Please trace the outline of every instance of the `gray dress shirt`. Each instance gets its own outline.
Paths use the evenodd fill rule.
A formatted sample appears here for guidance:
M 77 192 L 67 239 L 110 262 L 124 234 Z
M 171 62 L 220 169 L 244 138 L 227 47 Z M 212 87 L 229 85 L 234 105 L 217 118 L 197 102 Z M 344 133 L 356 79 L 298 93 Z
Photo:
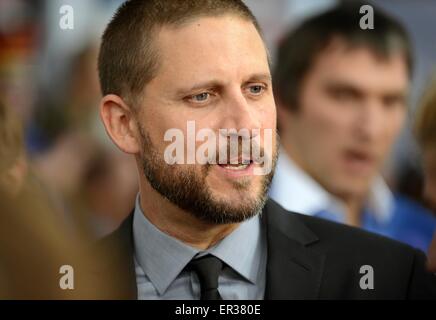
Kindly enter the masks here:
M 133 222 L 134 253 L 136 280 L 138 291 L 138 299 L 182 299 L 191 300 L 200 298 L 200 286 L 195 272 L 183 270 L 193 257 L 211 254 L 221 259 L 226 264 L 219 278 L 219 292 L 224 300 L 243 299 L 263 299 L 265 290 L 267 249 L 265 229 L 258 215 L 242 223 L 230 234 L 214 246 L 204 251 L 189 246 L 157 229 L 144 215 L 141 209 L 138 195 L 135 208 Z

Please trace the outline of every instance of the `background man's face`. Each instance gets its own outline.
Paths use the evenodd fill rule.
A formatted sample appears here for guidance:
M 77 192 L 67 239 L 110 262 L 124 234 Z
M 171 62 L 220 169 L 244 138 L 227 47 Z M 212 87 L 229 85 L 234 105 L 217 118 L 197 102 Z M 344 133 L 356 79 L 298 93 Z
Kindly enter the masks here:
M 266 189 L 272 175 L 260 176 L 252 174 L 253 164 L 248 169 L 239 171 L 219 165 L 183 164 L 168 165 L 164 160 L 164 150 L 171 143 L 163 141 L 167 129 L 176 128 L 184 132 L 186 153 L 187 121 L 195 121 L 196 131 L 206 127 L 212 129 L 218 137 L 218 129 L 273 129 L 273 145 L 271 154 L 264 150 L 270 159 L 274 159 L 275 155 L 276 110 L 272 93 L 267 55 L 263 42 L 253 24 L 240 18 L 229 16 L 218 17 L 197 19 L 177 28 L 165 27 L 158 33 L 156 43 L 158 49 L 160 63 L 157 75 L 146 87 L 143 96 L 138 122 L 142 130 L 141 136 L 143 148 L 141 158 L 143 168 L 146 176 L 153 187 L 172 202 L 208 221 L 224 223 L 241 221 L 253 215 L 263 204 L 266 194 Z M 197 147 L 203 143 L 197 141 Z
M 348 48 L 341 40 L 332 42 L 317 58 L 302 83 L 299 99 L 298 111 L 290 114 L 289 125 L 292 131 L 296 161 L 324 187 L 330 192 L 340 197 L 365 196 L 372 179 L 379 170 L 403 124 L 406 112 L 406 96 L 408 88 L 408 75 L 405 60 L 401 54 L 393 54 L 387 59 L 381 59 L 365 48 Z

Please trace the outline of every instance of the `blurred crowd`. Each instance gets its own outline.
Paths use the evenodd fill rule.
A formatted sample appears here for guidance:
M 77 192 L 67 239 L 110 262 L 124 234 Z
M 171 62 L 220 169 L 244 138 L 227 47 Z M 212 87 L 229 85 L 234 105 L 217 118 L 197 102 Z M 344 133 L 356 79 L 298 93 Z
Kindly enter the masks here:
M 43 86 L 38 78 L 41 74 L 42 63 L 40 62 L 45 46 L 44 12 L 49 3 L 28 1 L 4 1 L 1 10 L 4 20 L 0 32 L 0 82 L 2 103 L 21 119 L 23 130 L 22 137 L 13 143 L 24 146 L 20 158 L 20 176 L 30 171 L 56 210 L 74 228 L 80 224 L 80 230 L 88 235 L 102 235 L 114 229 L 131 208 L 137 191 L 136 178 L 132 160 L 114 148 L 108 141 L 99 121 L 98 108 L 100 93 L 96 68 L 98 49 L 98 38 L 89 41 L 64 62 L 67 66 L 62 81 Z
M 42 298 L 46 299 L 67 298 L 110 298 L 109 282 L 92 279 L 83 275 L 93 273 L 82 272 L 80 276 L 83 290 L 59 290 L 60 266 L 73 265 L 77 273 L 80 269 L 108 270 L 112 278 L 116 269 L 111 267 L 100 268 L 105 265 L 105 257 L 91 248 L 89 243 L 115 229 L 132 208 L 137 191 L 137 179 L 133 160 L 116 149 L 108 141 L 99 121 L 98 108 L 100 94 L 96 67 L 98 50 L 98 37 L 87 40 L 61 61 L 62 68 L 57 68 L 61 81 L 51 78 L 56 68 L 44 67 L 42 62 L 52 54 L 48 40 L 51 26 L 46 25 L 51 6 L 49 1 L 0 1 L 0 254 L 2 261 L 0 268 L 0 298 Z M 41 80 L 44 74 L 49 74 L 48 81 Z M 52 7 L 58 12 L 59 8 L 57 4 Z M 106 274 L 99 271 L 103 280 Z

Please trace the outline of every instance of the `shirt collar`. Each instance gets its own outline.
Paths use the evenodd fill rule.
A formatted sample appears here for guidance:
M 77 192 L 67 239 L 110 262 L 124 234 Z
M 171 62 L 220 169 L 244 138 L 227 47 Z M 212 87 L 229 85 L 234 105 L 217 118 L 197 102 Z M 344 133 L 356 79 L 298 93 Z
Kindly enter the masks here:
M 308 215 L 313 215 L 318 212 L 326 210 L 338 216 L 339 220 L 344 220 L 345 207 L 342 201 L 329 193 L 308 174 L 297 166 L 293 160 L 291 159 L 281 149 L 275 173 L 270 192 L 271 198 L 276 201 L 286 209 L 290 211 L 294 211 Z M 374 215 L 375 219 L 380 223 L 390 220 L 392 214 L 393 196 L 387 185 L 379 175 L 374 180 L 370 188 L 366 206 L 370 215 Z
M 394 197 L 391 191 L 381 176 L 377 176 L 373 182 L 370 191 L 367 203 L 368 209 L 369 207 L 369 212 L 373 212 L 376 219 L 379 223 L 385 223 L 391 220 L 393 214 L 394 206 Z
M 256 216 L 242 223 L 230 234 L 215 246 L 208 249 L 207 252 L 219 258 L 235 271 L 241 275 L 246 280 L 255 285 L 257 281 L 257 277 L 262 258 L 262 254 L 266 252 L 266 241 L 262 240 L 264 233 L 260 219 L 260 215 L 258 213 Z
M 193 257 L 199 252 L 199 250 L 189 246 L 159 230 L 145 217 L 141 209 L 138 194 L 133 219 L 133 231 L 135 254 L 139 264 L 146 275 L 155 287 L 159 294 L 163 294 Z
M 219 258 L 245 279 L 253 283 L 257 281 L 256 277 L 261 263 L 261 253 L 266 251 L 266 246 L 264 242 L 261 238 L 262 233 L 260 219 L 258 215 L 242 223 L 230 234 L 213 247 L 205 251 L 201 251 L 197 249 L 185 244 L 177 239 L 168 235 L 157 228 L 145 217 L 140 207 L 139 194 L 138 194 L 135 207 L 133 221 L 133 231 L 135 256 L 139 264 L 160 295 L 164 293 L 185 267 L 196 255 L 202 255 L 210 253 Z

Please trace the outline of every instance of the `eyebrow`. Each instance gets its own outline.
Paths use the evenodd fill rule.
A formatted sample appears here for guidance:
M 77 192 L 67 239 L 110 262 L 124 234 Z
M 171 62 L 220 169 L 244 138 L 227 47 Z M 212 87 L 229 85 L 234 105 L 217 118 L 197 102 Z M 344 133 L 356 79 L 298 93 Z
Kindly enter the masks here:
M 247 81 L 243 81 L 245 82 L 256 81 L 263 81 L 270 82 L 272 81 L 272 77 L 270 73 L 257 73 L 250 76 Z
M 352 91 L 356 94 L 363 95 L 364 91 L 357 86 L 353 84 L 349 83 L 345 81 L 333 81 L 329 82 L 326 82 L 324 87 L 328 89 L 326 90 L 334 90 L 343 89 L 347 90 Z M 404 92 L 400 90 L 390 90 L 392 91 L 388 91 L 381 96 L 385 97 L 402 99 L 406 100 L 409 96 L 409 92 L 408 91 Z
M 189 87 L 181 88 L 177 91 L 177 95 L 181 95 L 185 94 L 189 92 L 195 91 L 200 89 L 209 88 L 223 87 L 225 84 L 224 82 L 217 79 L 212 79 L 202 82 L 200 82 L 194 85 Z M 272 80 L 270 73 L 257 73 L 251 75 L 244 80 L 243 83 L 258 81 L 260 81 L 271 82 Z
M 361 89 L 357 86 L 353 84 L 343 81 L 331 81 L 329 82 L 325 82 L 324 84 L 324 88 L 325 88 L 329 91 L 345 90 L 350 91 L 356 94 L 363 95 L 363 90 Z

